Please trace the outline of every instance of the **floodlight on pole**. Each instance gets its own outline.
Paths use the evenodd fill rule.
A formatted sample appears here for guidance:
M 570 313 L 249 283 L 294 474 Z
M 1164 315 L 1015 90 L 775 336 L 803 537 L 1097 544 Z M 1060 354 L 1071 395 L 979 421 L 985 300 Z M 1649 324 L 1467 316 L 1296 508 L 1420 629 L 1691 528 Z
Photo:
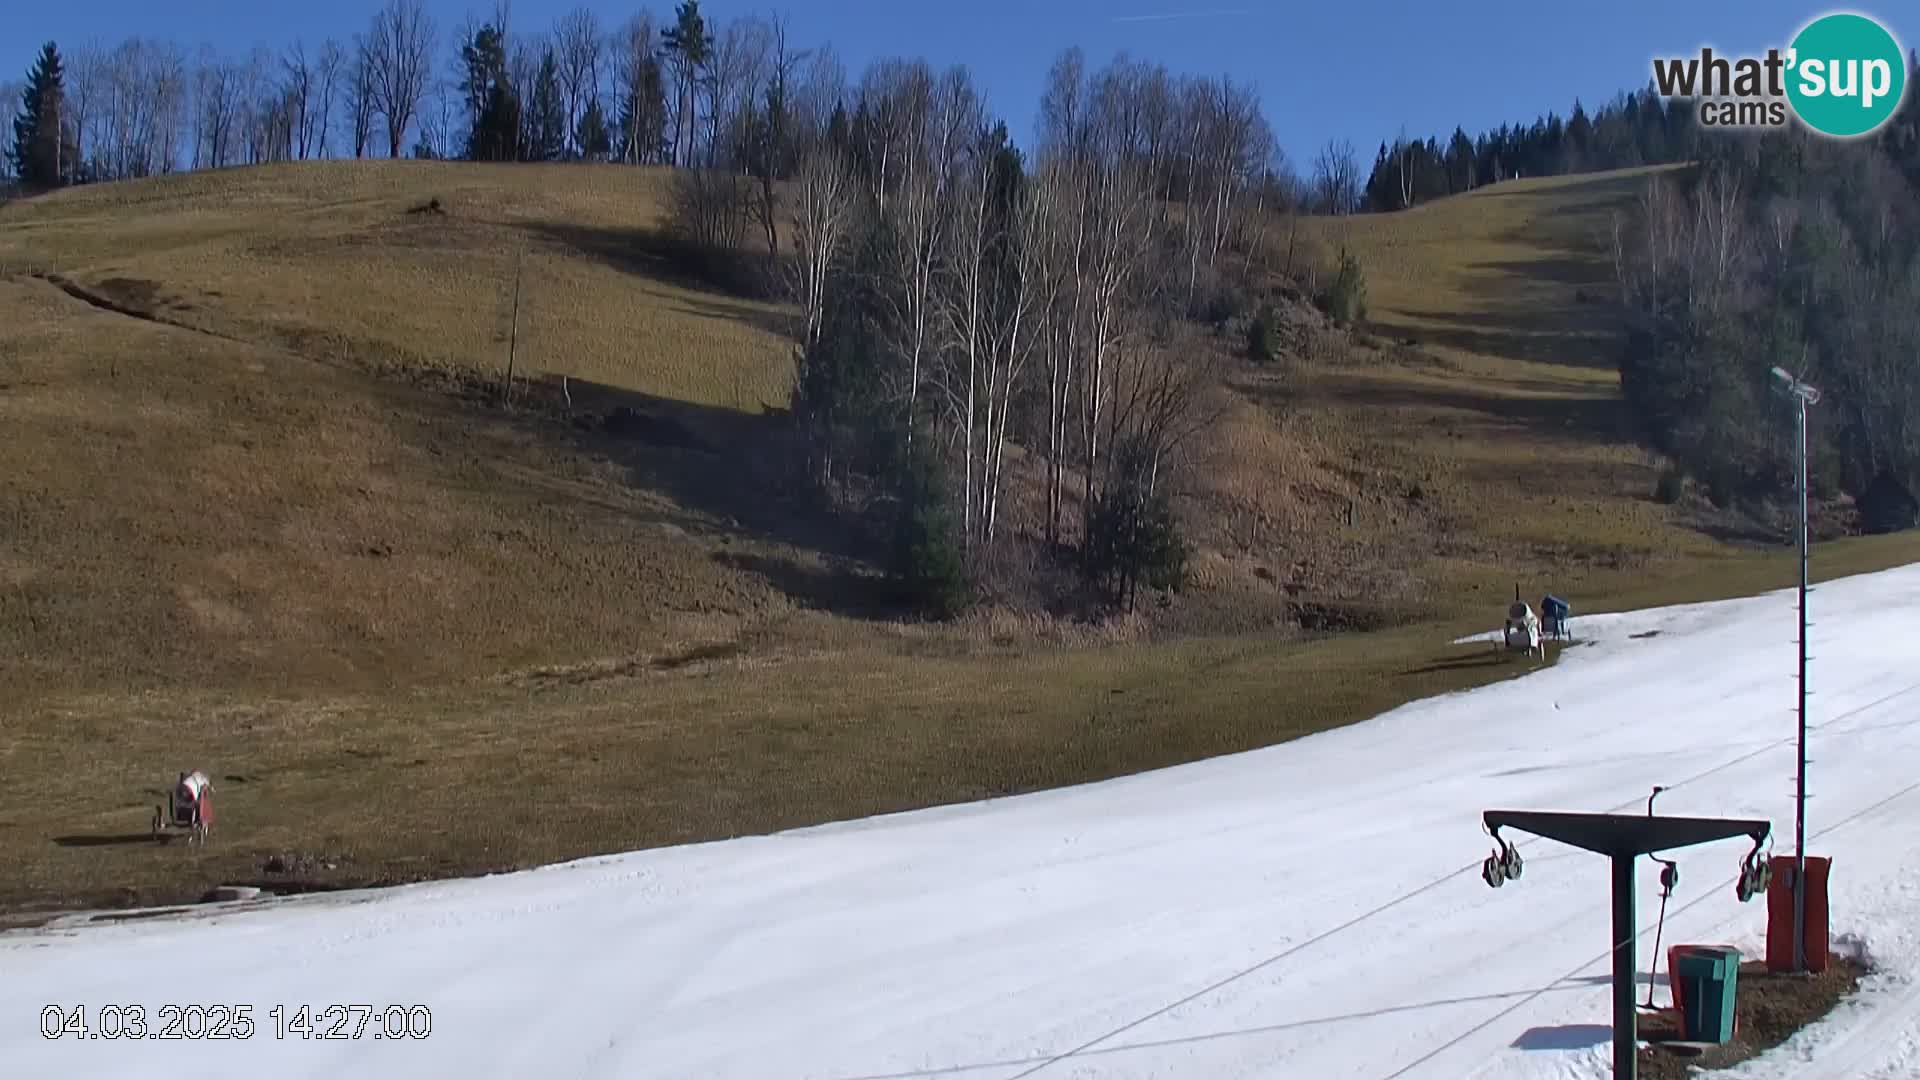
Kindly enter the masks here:
M 1793 900 L 1794 970 L 1807 971 L 1805 951 L 1805 818 L 1807 750 L 1806 678 L 1807 674 L 1807 597 L 1809 589 L 1808 464 L 1807 407 L 1821 401 L 1821 392 L 1778 366 L 1771 368 L 1779 390 L 1793 399 L 1797 405 L 1798 463 L 1797 491 L 1799 504 L 1798 541 L 1800 568 L 1799 600 L 1798 725 L 1798 754 L 1796 780 L 1795 857 L 1793 880 Z
M 1799 380 L 1782 368 L 1775 366 L 1772 370 L 1772 374 L 1783 392 L 1793 395 L 1809 405 L 1819 403 L 1822 395 L 1820 390 Z

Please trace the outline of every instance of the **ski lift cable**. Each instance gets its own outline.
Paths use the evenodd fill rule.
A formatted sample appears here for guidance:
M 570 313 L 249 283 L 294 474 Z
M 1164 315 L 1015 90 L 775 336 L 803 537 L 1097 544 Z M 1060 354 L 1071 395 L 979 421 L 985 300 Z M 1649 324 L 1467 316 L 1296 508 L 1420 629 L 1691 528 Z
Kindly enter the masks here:
M 1437 888 L 1459 877 L 1482 869 L 1485 861 L 1477 859 L 1349 920 L 1214 982 L 1175 1001 L 1059 1054 L 1051 1055 L 1008 1080 L 1024 1080 L 1056 1063 L 1082 1054 L 1100 1044 L 1226 987 Z M 1672 790 L 1725 770 L 1794 741 L 1790 738 L 1780 740 L 1669 785 L 1665 789 Z M 1831 718 L 1822 727 L 1854 716 L 1920 688 L 1919 682 L 1875 701 Z M 1636 797 L 1606 811 L 1615 814 L 1642 801 Z M 1678 909 L 1675 915 L 1707 898 L 1704 894 L 1700 899 Z M 1516 847 L 1540 838 L 1530 837 L 1512 844 Z M 1722 885 L 1737 882 L 1738 874 Z M 1514 1007 L 1525 1004 L 1534 998 L 1528 997 Z M 1582 965 L 1582 970 L 1598 960 Z
M 1612 955 L 1613 949 L 1609 949 L 1545 986 L 1459 1034 L 1445 1043 L 1383 1078 L 1383 1080 L 1398 1080 L 1475 1034 L 1525 1006 L 1594 965 L 1605 961 Z M 1905 796 L 1920 790 L 1920 780 L 1810 836 L 1809 840 L 1821 839 L 1844 826 L 1852 823 Z M 1736 884 L 1741 876 L 1737 874 L 1718 883 L 1694 899 L 1674 909 L 1672 914 L 1678 916 L 1713 898 L 1729 885 Z

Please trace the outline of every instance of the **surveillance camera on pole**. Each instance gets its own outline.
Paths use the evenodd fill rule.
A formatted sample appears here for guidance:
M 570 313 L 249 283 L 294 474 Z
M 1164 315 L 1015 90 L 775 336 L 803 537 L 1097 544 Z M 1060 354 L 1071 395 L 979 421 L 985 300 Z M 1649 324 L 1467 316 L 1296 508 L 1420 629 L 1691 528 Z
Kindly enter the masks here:
M 1806 971 L 1805 928 L 1806 913 L 1805 814 L 1807 754 L 1806 750 L 1807 598 L 1809 582 L 1808 471 L 1807 407 L 1821 401 L 1821 391 L 1775 365 L 1771 370 L 1778 389 L 1797 403 L 1799 532 L 1800 576 L 1799 599 L 1798 754 L 1796 800 L 1796 837 L 1793 882 L 1793 954 L 1795 971 Z

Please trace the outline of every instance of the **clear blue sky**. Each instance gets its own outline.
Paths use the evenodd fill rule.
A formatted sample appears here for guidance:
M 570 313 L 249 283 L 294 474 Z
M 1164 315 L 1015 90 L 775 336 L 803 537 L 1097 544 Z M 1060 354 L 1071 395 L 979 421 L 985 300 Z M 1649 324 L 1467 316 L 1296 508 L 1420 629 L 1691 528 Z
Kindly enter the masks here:
M 1591 105 L 1649 80 L 1651 57 L 1696 51 L 1703 44 L 1743 53 L 1786 42 L 1801 24 L 1834 7 L 1786 0 L 1707 2 L 1642 0 L 1570 5 L 1553 0 L 1446 3 L 1423 0 L 1323 0 L 1289 3 L 1223 0 L 980 0 L 950 4 L 925 0 L 704 0 L 709 17 L 784 11 L 799 47 L 832 42 L 853 79 L 868 60 L 885 55 L 919 55 L 937 64 L 968 64 L 1019 141 L 1025 144 L 1046 67 L 1063 47 L 1078 44 L 1096 66 L 1121 50 L 1191 73 L 1225 73 L 1256 83 L 1281 146 L 1302 171 L 1316 148 L 1332 135 L 1351 139 L 1364 157 L 1404 125 L 1410 135 L 1446 134 L 1458 123 L 1472 132 L 1556 109 L 1564 115 L 1576 95 Z M 41 41 L 57 39 L 64 47 L 140 34 L 236 51 L 361 30 L 378 0 L 70 0 L 61 4 L 0 0 L 9 10 L 0 20 L 0 81 L 19 79 Z M 1838 7 L 1876 16 L 1908 47 L 1920 42 L 1920 17 L 1906 0 Z M 545 29 L 577 0 L 513 0 L 516 29 Z M 426 0 L 445 35 L 468 14 L 490 12 L 493 0 Z M 623 21 L 643 4 L 594 0 L 588 3 L 608 25 Z M 671 14 L 672 0 L 644 4 L 660 18 Z M 443 40 L 441 64 L 452 55 Z

